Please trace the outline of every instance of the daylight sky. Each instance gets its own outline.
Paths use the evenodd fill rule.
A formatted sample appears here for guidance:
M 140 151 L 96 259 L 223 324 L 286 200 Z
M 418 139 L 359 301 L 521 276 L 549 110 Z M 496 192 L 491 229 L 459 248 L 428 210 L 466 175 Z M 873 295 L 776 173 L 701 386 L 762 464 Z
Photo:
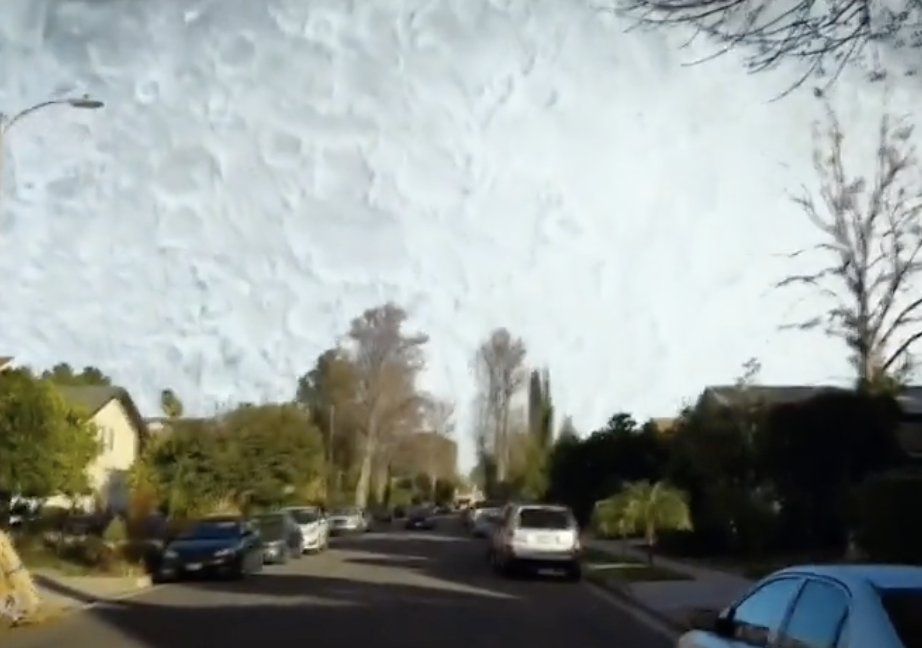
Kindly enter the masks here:
M 589 1 L 509 0 L 346 2 L 339 0 L 226 0 L 173 2 L 6 0 L 0 18 L 0 110 L 11 113 L 51 96 L 88 92 L 108 103 L 102 112 L 49 109 L 23 120 L 8 132 L 0 209 L 0 271 L 6 279 L 0 310 L 0 352 L 39 367 L 61 361 L 98 365 L 131 391 L 146 414 L 156 414 L 159 389 L 172 386 L 192 412 L 205 413 L 224 403 L 291 397 L 296 379 L 362 309 L 391 299 L 411 309 L 414 326 L 432 335 L 426 387 L 460 403 L 462 463 L 473 461 L 465 411 L 473 393 L 468 360 L 492 327 L 506 326 L 527 340 L 530 363 L 550 367 L 558 407 L 587 432 L 621 409 L 642 417 L 669 415 L 708 384 L 731 382 L 751 356 L 762 361 L 764 382 L 780 383 L 842 382 L 849 374 L 841 346 L 816 334 L 779 332 L 779 326 L 813 312 L 809 296 L 777 292 L 771 285 L 794 268 L 784 254 L 816 242 L 816 233 L 787 197 L 803 183 L 811 187 L 810 128 L 820 109 L 809 88 L 772 103 L 798 70 L 747 77 L 733 54 L 696 67 L 683 65 L 710 51 L 703 45 L 680 50 L 681 34 L 625 33 L 626 23 L 594 11 Z M 850 135 L 855 169 L 866 168 L 883 89 L 846 72 L 833 96 Z M 894 87 L 892 103 L 897 110 L 921 103 L 916 81 Z

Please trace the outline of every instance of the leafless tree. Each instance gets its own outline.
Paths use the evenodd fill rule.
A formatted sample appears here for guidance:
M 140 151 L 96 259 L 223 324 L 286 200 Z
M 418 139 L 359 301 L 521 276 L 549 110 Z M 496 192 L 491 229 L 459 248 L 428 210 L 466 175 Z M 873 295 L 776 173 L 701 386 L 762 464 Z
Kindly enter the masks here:
M 409 423 L 419 414 L 419 399 L 416 388 L 416 379 L 425 365 L 424 349 L 429 337 L 422 333 L 410 334 L 404 330 L 408 315 L 404 309 L 390 302 L 381 306 L 369 309 L 352 321 L 347 337 L 356 373 L 356 401 L 360 416 L 360 426 L 363 438 L 360 450 L 361 462 L 355 494 L 355 505 L 364 507 L 366 504 L 376 457 L 390 446 L 394 433 L 414 427 Z
M 622 0 L 615 0 L 616 8 L 635 20 L 642 27 L 692 27 L 694 36 L 703 35 L 715 39 L 719 46 L 715 55 L 742 48 L 749 71 L 758 72 L 777 67 L 783 60 L 798 59 L 807 63 L 805 72 L 793 86 L 798 86 L 814 75 L 833 81 L 848 63 L 866 63 L 873 78 L 882 75 L 875 47 L 879 42 L 894 47 L 918 47 L 922 41 L 919 30 L 922 7 L 920 0 L 907 0 L 889 5 L 869 0 Z
M 485 439 L 492 447 L 496 469 L 496 479 L 500 482 L 507 480 L 510 458 L 510 449 L 509 438 L 511 406 L 514 398 L 522 389 L 527 379 L 527 371 L 524 365 L 527 350 L 522 339 L 516 338 L 505 328 L 498 328 L 491 333 L 478 349 L 473 362 L 473 367 L 485 420 L 490 426 L 489 437 Z
M 873 178 L 848 173 L 844 157 L 845 134 L 834 110 L 826 103 L 825 118 L 814 131 L 814 163 L 820 186 L 818 201 L 805 189 L 793 200 L 819 230 L 823 240 L 815 246 L 793 253 L 792 258 L 812 251 L 827 260 L 814 272 L 787 277 L 779 286 L 806 286 L 829 305 L 816 317 L 796 325 L 800 329 L 820 329 L 844 341 L 851 353 L 860 389 L 891 387 L 906 376 L 911 364 L 910 348 L 922 335 L 922 299 L 917 281 L 922 265 L 922 184 L 912 125 L 883 111 L 877 128 Z
M 434 497 L 438 478 L 444 477 L 448 463 L 456 459 L 446 456 L 446 450 L 452 447 L 455 428 L 455 422 L 454 418 L 455 406 L 451 401 L 439 398 L 431 394 L 427 394 L 422 399 L 422 411 L 423 427 L 425 432 L 422 447 L 422 461 L 426 475 L 429 480 L 430 496 Z

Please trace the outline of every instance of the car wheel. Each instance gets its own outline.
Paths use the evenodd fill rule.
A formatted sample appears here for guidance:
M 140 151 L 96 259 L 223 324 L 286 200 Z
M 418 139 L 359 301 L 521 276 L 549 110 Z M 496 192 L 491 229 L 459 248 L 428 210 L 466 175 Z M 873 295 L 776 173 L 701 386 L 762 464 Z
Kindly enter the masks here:
M 576 564 L 569 567 L 566 572 L 565 576 L 567 581 L 572 582 L 580 582 L 582 579 L 582 569 L 580 565 Z

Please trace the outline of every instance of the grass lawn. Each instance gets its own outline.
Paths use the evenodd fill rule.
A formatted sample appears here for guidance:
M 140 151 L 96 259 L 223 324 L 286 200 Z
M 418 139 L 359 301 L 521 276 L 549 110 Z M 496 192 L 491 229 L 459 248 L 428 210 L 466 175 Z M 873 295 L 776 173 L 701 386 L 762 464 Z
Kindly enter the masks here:
M 62 618 L 67 612 L 62 609 L 48 607 L 46 608 L 40 608 L 36 613 L 25 619 L 15 626 L 11 624 L 8 618 L 0 616 L 0 636 L 7 632 L 18 631 L 23 631 L 32 628 L 56 622 Z
M 637 559 L 601 551 L 594 548 L 585 548 L 583 555 L 584 564 L 588 575 L 609 580 L 621 580 L 627 582 L 684 581 L 693 580 L 688 576 L 655 564 L 651 565 Z

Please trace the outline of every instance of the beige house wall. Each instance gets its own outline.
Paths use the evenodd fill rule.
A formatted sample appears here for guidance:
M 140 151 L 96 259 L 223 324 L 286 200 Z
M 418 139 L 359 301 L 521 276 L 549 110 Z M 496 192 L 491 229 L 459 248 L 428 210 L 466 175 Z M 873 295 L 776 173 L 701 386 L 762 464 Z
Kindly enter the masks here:
M 105 506 L 113 510 L 122 511 L 128 507 L 128 491 L 127 474 L 139 453 L 139 434 L 122 404 L 116 399 L 112 399 L 94 415 L 93 420 L 98 429 L 101 449 L 99 456 L 88 467 L 88 475 L 91 487 Z M 63 497 L 55 497 L 48 500 L 48 505 L 70 507 L 72 502 Z M 84 508 L 90 508 L 93 503 L 93 497 L 88 497 L 77 504 Z

